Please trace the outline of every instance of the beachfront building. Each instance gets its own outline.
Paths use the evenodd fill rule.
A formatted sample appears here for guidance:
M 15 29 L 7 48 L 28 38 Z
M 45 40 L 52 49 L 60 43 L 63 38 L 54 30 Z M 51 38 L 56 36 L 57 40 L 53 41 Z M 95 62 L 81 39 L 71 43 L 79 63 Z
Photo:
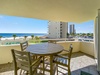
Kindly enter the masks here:
M 70 34 L 76 33 L 75 29 L 75 25 L 73 24 L 72 25 L 71 23 L 70 28 L 69 30 Z
M 67 37 L 68 27 L 68 22 L 61 22 L 49 21 L 48 24 L 48 37 L 51 38 L 66 38 Z

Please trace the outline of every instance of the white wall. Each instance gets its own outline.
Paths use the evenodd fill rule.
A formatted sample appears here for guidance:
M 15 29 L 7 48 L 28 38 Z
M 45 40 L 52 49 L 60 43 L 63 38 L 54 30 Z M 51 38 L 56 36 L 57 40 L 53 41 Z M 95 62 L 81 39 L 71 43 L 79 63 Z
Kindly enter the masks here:
M 49 32 L 48 30 L 49 36 L 51 38 L 60 38 L 60 22 L 58 22 L 52 21 L 51 23 L 51 20 L 48 24 L 49 27 L 48 28 Z

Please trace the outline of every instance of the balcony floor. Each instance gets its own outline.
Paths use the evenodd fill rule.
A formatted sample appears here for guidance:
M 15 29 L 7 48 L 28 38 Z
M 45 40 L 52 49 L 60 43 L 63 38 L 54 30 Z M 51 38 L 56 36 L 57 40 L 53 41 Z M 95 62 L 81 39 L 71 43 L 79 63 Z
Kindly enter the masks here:
M 93 57 L 90 56 L 80 52 L 76 52 L 78 53 L 74 53 L 72 54 L 71 65 L 71 75 L 81 75 L 80 72 L 83 71 L 87 72 L 93 75 L 99 75 L 96 69 L 96 63 Z M 0 75 L 14 75 L 14 70 L 13 72 L 12 64 L 3 64 L 5 65 L 0 65 Z M 59 68 L 59 70 L 63 72 L 64 73 L 65 73 L 65 75 L 67 75 L 67 71 L 62 70 L 64 69 Z M 63 75 L 63 74 L 59 73 L 59 75 Z M 47 72 L 46 75 L 49 75 Z M 56 75 L 56 74 L 55 73 L 55 75 Z

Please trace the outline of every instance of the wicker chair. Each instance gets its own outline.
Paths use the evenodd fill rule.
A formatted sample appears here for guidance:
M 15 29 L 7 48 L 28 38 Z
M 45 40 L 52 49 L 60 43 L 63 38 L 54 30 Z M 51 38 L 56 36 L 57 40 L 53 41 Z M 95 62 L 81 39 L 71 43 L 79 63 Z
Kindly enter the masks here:
M 70 48 L 68 51 L 67 50 L 63 50 L 67 52 L 67 54 L 65 55 L 63 55 L 59 54 L 55 56 L 54 63 L 58 64 L 57 65 L 57 71 L 57 75 L 58 75 L 58 67 L 62 68 L 63 69 L 65 68 L 60 67 L 63 66 L 64 66 L 68 68 L 68 75 L 71 75 L 70 68 L 70 62 L 73 48 L 71 43 Z M 58 65 L 60 65 L 62 66 L 58 66 Z M 59 72 L 60 72 L 60 71 L 59 70 Z
M 30 52 L 20 51 L 12 49 L 11 51 L 12 53 L 14 65 L 14 75 L 18 75 L 17 71 L 18 71 L 20 68 L 22 73 L 22 69 L 23 70 L 25 71 L 30 75 L 36 75 L 37 72 L 36 72 L 39 65 L 40 65 L 41 61 L 41 57 L 40 57 L 37 59 L 33 61 L 32 59 L 31 61 Z M 20 74 L 21 74 L 21 73 L 20 73 Z

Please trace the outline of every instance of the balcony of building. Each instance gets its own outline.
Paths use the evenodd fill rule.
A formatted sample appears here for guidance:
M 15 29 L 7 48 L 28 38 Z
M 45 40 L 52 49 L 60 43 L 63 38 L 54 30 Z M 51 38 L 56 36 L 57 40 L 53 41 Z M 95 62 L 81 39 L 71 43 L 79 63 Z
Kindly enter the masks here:
M 64 41 L 58 41 L 57 44 L 59 44 L 63 46 L 65 48 L 63 49 L 68 49 L 70 44 L 74 45 L 73 46 L 73 53 L 71 59 L 71 66 L 70 64 L 71 70 L 71 74 L 74 75 L 81 75 L 79 74 L 83 71 L 89 73 L 93 75 L 98 75 L 97 69 L 96 56 L 96 51 L 94 49 L 94 42 L 88 42 L 82 41 L 84 42 L 76 41 L 66 41 L 68 42 Z M 13 67 L 12 62 L 12 60 L 11 49 L 15 49 L 19 50 L 21 49 L 19 45 L 11 45 L 7 46 L 0 46 L 0 75 L 14 75 Z M 60 75 L 62 75 L 62 73 L 67 74 L 67 71 L 61 68 L 58 69 L 62 72 L 59 72 Z M 47 72 L 44 73 L 47 75 L 49 75 L 49 73 Z

